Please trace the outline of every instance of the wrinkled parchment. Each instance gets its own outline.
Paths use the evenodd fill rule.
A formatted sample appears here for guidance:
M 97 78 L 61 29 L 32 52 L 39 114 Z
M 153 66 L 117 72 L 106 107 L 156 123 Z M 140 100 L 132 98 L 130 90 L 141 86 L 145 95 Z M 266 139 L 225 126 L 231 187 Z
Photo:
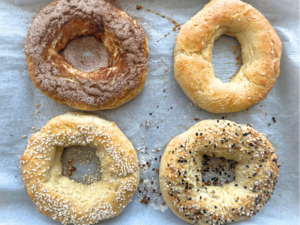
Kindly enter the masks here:
M 280 37 L 283 44 L 283 52 L 281 62 L 281 74 L 273 89 L 265 100 L 246 110 L 231 114 L 212 114 L 194 106 L 181 90 L 173 76 L 173 50 L 177 31 L 171 31 L 175 24 L 144 9 L 147 8 L 173 19 L 182 24 L 203 8 L 207 0 L 161 0 L 144 1 L 134 0 L 126 1 L 117 0 L 112 3 L 137 19 L 145 30 L 149 40 L 150 54 L 148 67 L 149 71 L 145 88 L 135 99 L 117 109 L 93 112 L 108 120 L 115 122 L 133 143 L 138 152 L 140 160 L 152 158 L 152 165 L 142 177 L 157 177 L 157 173 L 152 172 L 152 168 L 158 168 L 159 162 L 153 158 L 159 158 L 171 138 L 185 131 L 196 122 L 195 117 L 201 120 L 226 118 L 242 124 L 253 124 L 253 128 L 266 134 L 277 152 L 281 166 L 280 177 L 273 197 L 263 209 L 254 217 L 238 224 L 277 224 L 298 224 L 299 218 L 299 33 L 299 2 L 295 0 L 276 1 L 272 0 L 246 0 L 266 16 Z M 39 213 L 29 197 L 23 183 L 19 159 L 25 149 L 29 136 L 53 117 L 75 110 L 67 106 L 63 106 L 49 99 L 36 88 L 30 78 L 23 48 L 29 26 L 37 11 L 52 1 L 44 0 L 0 0 L 0 115 L 1 130 L 0 149 L 1 162 L 0 167 L 0 224 L 22 224 L 27 225 L 60 224 Z M 169 210 L 155 210 L 153 206 L 140 203 L 138 193 L 119 217 L 98 223 L 102 224 L 126 224 L 135 225 L 158 224 L 186 224 Z M 238 58 L 239 50 L 235 55 L 232 48 L 238 44 L 233 38 L 222 37 L 216 41 L 213 61 L 216 75 L 227 82 L 240 66 Z M 148 129 L 145 125 L 147 119 L 153 123 Z M 138 3 L 143 9 L 135 10 Z M 29 135 L 26 140 L 22 135 Z M 273 122 L 272 117 L 276 118 L 276 123 Z M 40 107 L 35 107 L 38 102 Z

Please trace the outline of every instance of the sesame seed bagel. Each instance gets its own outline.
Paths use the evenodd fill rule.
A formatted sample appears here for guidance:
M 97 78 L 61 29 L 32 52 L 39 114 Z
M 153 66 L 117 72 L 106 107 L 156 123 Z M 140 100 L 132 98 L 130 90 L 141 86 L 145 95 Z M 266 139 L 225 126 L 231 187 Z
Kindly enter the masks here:
M 237 124 L 233 122 L 224 120 L 205 120 L 198 123 L 185 132 L 172 139 L 165 151 L 161 160 L 159 180 L 163 198 L 174 213 L 183 220 L 192 224 L 205 225 L 203 224 L 220 225 L 247 219 L 259 212 L 271 197 L 275 188 L 277 182 L 279 170 L 278 159 L 269 141 L 261 134 L 250 127 Z M 235 180 L 222 186 L 207 186 L 203 184 L 201 171 L 202 161 L 204 155 L 212 157 L 222 157 L 230 160 L 234 160 L 238 163 L 235 168 Z
M 27 57 L 30 75 L 35 85 L 46 95 L 53 100 L 63 104 L 67 104 L 74 108 L 85 110 L 92 110 L 116 108 L 134 98 L 141 92 L 144 87 L 147 75 L 147 68 L 148 46 L 147 39 L 144 31 L 136 20 L 131 19 L 126 13 L 119 10 L 103 0 L 56 0 L 41 10 L 33 21 L 28 31 L 28 35 L 25 45 L 25 53 Z M 88 35 L 94 35 L 97 40 L 102 42 L 110 57 L 109 67 L 103 67 L 92 72 L 85 72 L 78 69 L 68 63 L 59 52 L 67 47 L 68 42 L 79 37 Z
M 211 0 L 208 4 L 189 21 L 183 25 L 176 39 L 174 54 L 174 66 L 175 78 L 186 95 L 199 107 L 213 113 L 227 113 L 240 111 L 266 98 L 275 83 L 280 71 L 280 62 L 282 45 L 278 36 L 266 18 L 257 10 L 250 5 L 238 0 Z M 215 77 L 214 70 L 212 63 L 212 53 L 215 41 L 222 35 L 228 35 L 236 38 L 241 45 L 243 65 L 235 77 L 229 82 L 224 83 L 219 79 Z
M 131 200 L 137 189 L 139 181 L 138 158 L 135 150 L 132 144 L 115 124 L 98 117 L 99 116 L 80 113 L 68 113 L 64 115 L 56 117 L 48 122 L 41 130 L 41 132 L 36 133 L 30 138 L 29 143 L 21 159 L 23 177 L 29 196 L 36 205 L 39 212 L 65 224 L 93 224 L 106 219 L 112 218 L 120 214 Z M 96 149 L 96 154 L 100 158 L 102 171 L 101 180 L 90 185 L 75 182 L 62 175 L 62 167 L 61 158 L 64 148 L 75 145 L 88 146 Z

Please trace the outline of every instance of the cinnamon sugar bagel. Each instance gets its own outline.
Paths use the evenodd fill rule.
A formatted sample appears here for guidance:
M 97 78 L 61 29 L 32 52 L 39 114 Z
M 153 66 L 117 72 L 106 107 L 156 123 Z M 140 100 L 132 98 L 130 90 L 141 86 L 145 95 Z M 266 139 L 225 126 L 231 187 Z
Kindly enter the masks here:
M 131 200 L 137 189 L 139 182 L 139 177 L 138 160 L 136 152 L 132 144 L 115 124 L 100 118 L 94 115 L 79 113 L 68 113 L 50 120 L 40 132 L 36 133 L 30 138 L 29 143 L 21 159 L 23 177 L 29 196 L 36 205 L 39 212 L 65 224 L 94 224 L 101 220 L 112 218 L 120 214 Z M 71 179 L 62 175 L 62 168 L 61 157 L 65 147 L 73 146 L 75 145 L 88 146 L 96 149 L 96 154 L 100 158 L 102 172 L 100 181 L 88 185 L 69 180 Z
M 174 213 L 183 220 L 190 223 L 202 225 L 206 224 L 219 225 L 240 221 L 247 219 L 259 212 L 272 196 L 278 177 L 279 170 L 278 159 L 269 141 L 261 134 L 250 127 L 237 124 L 233 122 L 224 120 L 206 120 L 196 124 L 187 131 L 174 138 L 168 145 L 164 153 L 161 161 L 159 178 L 161 190 L 165 201 Z M 201 171 L 203 155 L 214 157 L 222 157 L 226 159 L 233 160 L 237 162 L 235 169 L 235 180 L 222 186 L 210 186 L 204 185 Z
M 145 33 L 136 20 L 131 19 L 128 15 L 102 0 L 55 0 L 39 12 L 29 28 L 25 48 L 29 68 L 29 72 L 33 82 L 45 95 L 61 104 L 67 104 L 74 108 L 85 110 L 112 109 L 119 106 L 134 98 L 137 94 L 141 92 L 145 84 L 147 73 L 148 44 Z M 102 42 L 110 57 L 109 67 L 104 67 L 92 72 L 83 72 L 70 65 L 59 52 L 67 46 L 68 42 L 78 37 L 87 35 L 94 35 L 97 40 Z
M 211 0 L 204 8 L 189 21 L 183 25 L 176 39 L 174 54 L 174 62 L 175 78 L 186 95 L 199 107 L 213 113 L 227 113 L 240 111 L 266 98 L 275 83 L 280 71 L 280 62 L 282 45 L 278 36 L 266 18 L 257 10 L 250 5 L 238 0 Z M 214 41 L 218 39 L 222 35 L 226 35 L 235 37 L 241 45 L 243 65 L 237 74 L 230 82 L 224 83 L 219 79 L 215 77 L 212 62 L 212 52 L 214 45 Z

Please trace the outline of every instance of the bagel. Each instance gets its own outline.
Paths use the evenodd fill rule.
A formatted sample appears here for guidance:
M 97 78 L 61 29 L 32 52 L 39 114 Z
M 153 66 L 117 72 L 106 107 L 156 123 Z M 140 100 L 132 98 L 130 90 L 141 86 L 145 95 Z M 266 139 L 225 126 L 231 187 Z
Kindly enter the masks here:
M 174 52 L 174 68 L 175 78 L 184 92 L 195 105 L 213 113 L 227 113 L 236 112 L 245 109 L 266 98 L 275 83 L 280 71 L 280 62 L 282 45 L 278 36 L 266 18 L 257 10 L 250 5 L 238 0 L 211 0 L 204 8 L 189 21 L 183 25 L 177 37 Z M 241 45 L 243 65 L 235 77 L 229 82 L 224 83 L 219 79 L 215 77 L 212 62 L 212 52 L 214 45 L 214 41 L 218 39 L 222 35 L 228 35 L 236 38 Z
M 116 108 L 134 98 L 141 92 L 145 84 L 147 73 L 148 44 L 145 33 L 136 20 L 131 19 L 126 13 L 119 10 L 102 0 L 81 0 L 77 1 L 63 0 L 56 0 L 41 10 L 33 21 L 28 31 L 28 35 L 25 45 L 25 53 L 27 57 L 29 72 L 33 82 L 43 93 L 53 100 L 61 104 L 66 104 L 78 109 L 85 110 L 95 110 Z M 68 42 L 78 37 L 88 35 L 94 35 L 97 40 L 102 42 L 110 57 L 109 67 L 104 67 L 92 72 L 83 72 L 68 63 L 59 52 L 67 47 Z
M 268 140 L 261 134 L 250 127 L 239 125 L 233 122 L 224 120 L 205 120 L 198 123 L 185 132 L 172 139 L 165 151 L 161 160 L 159 179 L 162 193 L 164 199 L 173 212 L 180 218 L 189 223 L 202 225 L 207 224 L 218 225 L 245 220 L 259 212 L 271 197 L 276 185 L 279 171 L 278 158 Z M 235 169 L 235 180 L 222 186 L 208 186 L 204 185 L 201 171 L 203 155 L 214 157 L 222 157 L 226 159 L 233 160 L 237 162 Z
M 139 177 L 138 160 L 136 152 L 132 144 L 115 124 L 100 118 L 94 115 L 79 113 L 67 113 L 67 114 L 56 117 L 48 122 L 41 130 L 41 132 L 36 133 L 30 138 L 28 146 L 21 158 L 23 178 L 29 196 L 35 204 L 39 212 L 65 224 L 94 224 L 101 220 L 112 218 L 120 214 L 131 200 L 137 189 L 139 182 Z M 73 145 L 88 146 L 96 149 L 96 154 L 100 158 L 102 171 L 101 180 L 90 185 L 79 183 L 72 181 L 67 177 L 62 175 L 62 168 L 61 157 L 65 147 L 75 146 Z

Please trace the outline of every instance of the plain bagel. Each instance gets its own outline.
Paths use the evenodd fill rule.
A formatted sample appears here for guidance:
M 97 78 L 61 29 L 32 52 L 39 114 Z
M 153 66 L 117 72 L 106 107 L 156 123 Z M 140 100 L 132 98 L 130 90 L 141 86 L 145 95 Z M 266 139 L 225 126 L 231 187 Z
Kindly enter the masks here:
M 45 95 L 61 104 L 67 104 L 74 108 L 85 110 L 109 109 L 118 107 L 132 99 L 141 92 L 145 84 L 147 73 L 148 44 L 145 33 L 136 20 L 131 19 L 126 13 L 119 10 L 103 0 L 80 0 L 76 1 L 64 0 L 55 0 L 39 12 L 29 28 L 25 48 L 29 68 L 29 72 L 33 82 Z M 60 53 L 60 50 L 65 48 L 68 42 L 78 37 L 88 35 L 94 35 L 96 39 L 102 42 L 106 50 L 110 56 L 110 63 L 109 67 L 101 68 L 93 72 L 84 72 L 77 69 L 68 63 Z
M 176 39 L 174 54 L 175 65 L 174 63 L 175 78 L 186 95 L 199 107 L 213 113 L 228 113 L 242 110 L 266 98 L 275 83 L 280 71 L 280 62 L 282 45 L 278 36 L 266 18 L 257 10 L 250 5 L 238 0 L 211 0 L 204 8 L 189 21 L 183 25 Z M 224 83 L 219 79 L 215 77 L 212 62 L 212 52 L 214 45 L 214 41 L 218 39 L 222 35 L 226 35 L 235 37 L 241 45 L 243 65 L 238 73 L 230 82 Z
M 35 204 L 39 212 L 65 224 L 77 224 L 84 225 L 93 224 L 106 219 L 112 218 L 120 214 L 133 197 L 137 189 L 139 182 L 139 177 L 138 160 L 136 152 L 132 144 L 115 124 L 98 117 L 99 116 L 80 113 L 68 113 L 50 120 L 40 132 L 36 133 L 30 138 L 29 143 L 21 159 L 23 177 L 29 196 Z M 87 185 L 81 183 L 73 182 L 67 177 L 62 175 L 62 168 L 61 157 L 65 147 L 76 146 L 74 145 L 88 146 L 96 149 L 96 154 L 100 159 L 102 172 L 100 181 Z
M 272 196 L 277 182 L 279 170 L 278 158 L 273 149 L 269 141 L 261 134 L 252 128 L 247 126 L 237 124 L 233 122 L 224 120 L 206 120 L 196 124 L 187 131 L 174 138 L 168 145 L 164 153 L 161 161 L 159 178 L 161 191 L 164 199 L 173 212 L 179 217 L 185 221 L 194 224 L 205 225 L 209 224 L 214 225 L 220 225 L 244 220 L 253 216 L 260 211 Z M 234 160 L 238 163 L 235 168 L 235 180 L 222 186 L 208 186 L 203 184 L 201 171 L 202 161 L 204 155 L 212 157 L 222 157 L 226 159 Z

